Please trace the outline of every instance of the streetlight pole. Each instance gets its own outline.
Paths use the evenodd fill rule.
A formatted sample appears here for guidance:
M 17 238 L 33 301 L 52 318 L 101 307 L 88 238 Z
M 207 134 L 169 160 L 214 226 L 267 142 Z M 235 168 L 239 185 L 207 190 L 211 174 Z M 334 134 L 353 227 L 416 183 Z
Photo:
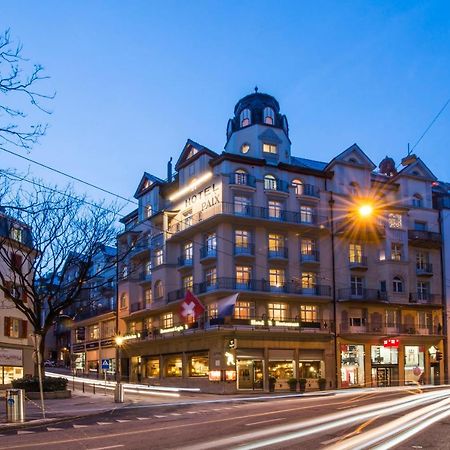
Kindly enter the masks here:
M 120 334 L 115 335 L 116 351 L 116 382 L 115 397 L 114 399 L 116 403 L 123 403 L 123 387 L 121 381 L 122 381 L 121 360 L 121 352 L 124 339 Z

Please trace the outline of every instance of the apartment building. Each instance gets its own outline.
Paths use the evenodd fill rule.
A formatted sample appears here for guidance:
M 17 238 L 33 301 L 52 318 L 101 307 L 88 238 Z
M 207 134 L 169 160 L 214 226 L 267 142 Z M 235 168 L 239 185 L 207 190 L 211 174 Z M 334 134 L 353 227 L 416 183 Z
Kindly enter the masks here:
M 328 163 L 292 156 L 287 117 L 281 114 L 277 99 L 257 91 L 239 100 L 227 125 L 227 143 L 220 154 L 188 139 L 175 165 L 175 176 L 169 168 L 167 181 L 145 172 L 134 194 L 140 206 L 123 219 L 124 230 L 118 237 L 120 251 L 129 250 L 129 255 L 119 266 L 118 306 L 119 332 L 124 336 L 122 374 L 131 380 L 199 388 L 206 392 L 232 392 L 250 390 L 268 390 L 273 379 L 277 390 L 287 389 L 289 377 L 305 378 L 309 389 L 317 388 L 319 378 L 326 378 L 326 387 L 384 386 L 422 381 L 438 383 L 443 379 L 442 353 L 444 340 L 438 211 L 432 208 L 432 183 L 436 180 L 422 161 L 411 156 L 399 172 L 388 157 L 378 168 L 355 143 Z M 182 307 L 187 291 L 192 291 L 207 309 L 203 317 L 183 317 Z M 221 315 L 221 302 L 238 293 L 232 315 Z
M 23 313 L 16 309 L 10 298 L 12 296 L 19 296 L 26 303 L 27 297 L 21 286 L 17 284 L 15 278 L 4 259 L 0 257 L 0 270 L 6 281 L 6 287 L 9 294 L 5 295 L 4 291 L 0 289 L 0 387 L 9 386 L 14 379 L 21 378 L 25 375 L 32 375 L 34 371 L 33 360 L 33 348 L 29 336 L 31 329 L 29 322 Z M 12 261 L 25 271 L 29 270 L 30 261 L 22 260 L 20 249 L 23 246 L 32 247 L 32 236 L 29 227 L 25 224 L 20 222 L 5 214 L 4 211 L 0 210 L 0 252 L 5 255 L 7 261 Z

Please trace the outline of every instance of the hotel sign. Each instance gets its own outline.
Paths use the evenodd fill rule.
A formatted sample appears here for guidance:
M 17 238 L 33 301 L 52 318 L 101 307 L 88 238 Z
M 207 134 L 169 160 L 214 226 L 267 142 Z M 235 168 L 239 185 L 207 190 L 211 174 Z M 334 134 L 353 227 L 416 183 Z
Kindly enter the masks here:
M 215 205 L 220 203 L 220 189 L 216 183 L 212 183 L 199 191 L 187 197 L 184 201 L 184 208 L 187 209 L 195 205 L 197 206 L 196 210 L 203 211 Z
M 268 326 L 294 328 L 299 328 L 301 323 L 297 322 L 284 321 L 272 320 L 261 320 L 253 319 L 250 321 L 250 325 L 255 326 Z

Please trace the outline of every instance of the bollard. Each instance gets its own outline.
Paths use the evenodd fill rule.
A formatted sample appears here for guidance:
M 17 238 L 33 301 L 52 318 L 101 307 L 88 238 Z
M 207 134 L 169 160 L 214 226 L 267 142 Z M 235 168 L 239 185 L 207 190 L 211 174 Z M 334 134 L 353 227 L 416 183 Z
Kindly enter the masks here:
M 97 385 L 93 384 L 93 393 L 95 396 L 95 386 Z
M 114 401 L 117 403 L 123 403 L 124 401 L 124 388 L 122 383 L 118 382 L 116 385 L 114 395 Z
M 6 404 L 7 422 L 24 422 L 25 420 L 24 397 L 25 399 L 24 390 L 22 389 L 8 389 L 6 392 Z
M 85 390 L 85 385 L 83 381 L 82 383 L 82 391 L 84 394 Z

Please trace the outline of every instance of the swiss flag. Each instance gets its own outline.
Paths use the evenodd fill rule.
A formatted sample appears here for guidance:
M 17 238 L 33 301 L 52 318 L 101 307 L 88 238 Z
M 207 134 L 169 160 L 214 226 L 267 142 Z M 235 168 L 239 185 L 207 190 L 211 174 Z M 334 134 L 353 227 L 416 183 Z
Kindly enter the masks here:
M 183 320 L 186 322 L 198 320 L 204 312 L 205 308 L 198 298 L 194 295 L 193 295 L 191 291 L 187 290 L 186 293 L 185 298 L 183 302 L 180 307 L 180 314 Z

